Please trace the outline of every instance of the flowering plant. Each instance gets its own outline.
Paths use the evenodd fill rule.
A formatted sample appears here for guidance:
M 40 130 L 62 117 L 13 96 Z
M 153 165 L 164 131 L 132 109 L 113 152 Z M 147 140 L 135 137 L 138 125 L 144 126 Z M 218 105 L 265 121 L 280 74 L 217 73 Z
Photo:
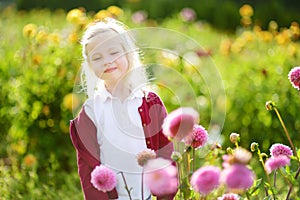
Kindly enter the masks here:
M 216 199 L 221 200 L 256 199 L 260 198 L 269 199 L 290 199 L 291 196 L 297 196 L 297 190 L 295 186 L 299 185 L 300 162 L 299 158 L 300 152 L 294 145 L 276 106 L 274 102 L 268 101 L 266 105 L 267 110 L 273 110 L 277 115 L 289 142 L 289 146 L 278 143 L 271 145 L 270 149 L 270 156 L 266 153 L 261 152 L 258 143 L 254 142 L 250 145 L 250 151 L 240 145 L 241 136 L 237 133 L 232 133 L 229 139 L 235 146 L 224 149 L 219 143 L 208 143 L 209 134 L 202 125 L 197 124 L 199 117 L 192 108 L 180 108 L 170 113 L 166 118 L 163 125 L 163 133 L 174 143 L 175 149 L 172 155 L 172 159 L 176 162 L 177 170 L 171 169 L 162 170 L 160 167 L 156 174 L 149 175 L 146 183 L 150 189 L 155 187 L 155 193 L 162 195 L 166 195 L 178 190 L 174 199 Z M 300 67 L 296 67 L 290 71 L 288 77 L 294 87 L 299 90 L 300 72 Z M 253 158 L 252 153 L 257 153 L 258 159 L 262 166 L 263 175 L 257 173 L 254 164 L 258 164 Z M 152 159 L 147 160 L 147 166 L 162 166 L 166 160 Z M 199 152 L 206 152 L 204 159 L 198 159 L 200 156 Z M 171 189 L 167 191 L 165 185 L 169 185 Z M 174 179 L 175 173 L 179 180 Z M 180 148 L 184 143 L 184 149 Z M 196 166 L 201 166 L 197 169 L 196 170 Z
M 153 194 L 167 199 L 175 193 L 175 200 L 187 199 L 191 200 L 196 199 L 238 200 L 244 198 L 249 199 L 247 200 L 261 198 L 261 192 L 262 188 L 267 199 L 290 199 L 291 196 L 297 196 L 295 186 L 299 185 L 298 177 L 300 173 L 300 151 L 294 146 L 286 127 L 274 102 L 268 101 L 265 108 L 270 111 L 273 110 L 279 119 L 290 146 L 278 143 L 271 145 L 270 149 L 270 156 L 266 153 L 261 152 L 258 143 L 254 142 L 250 145 L 250 151 L 240 145 L 241 136 L 237 133 L 231 133 L 229 139 L 235 146 L 224 149 L 219 143 L 208 143 L 209 135 L 203 126 L 198 124 L 199 116 L 197 112 L 192 108 L 186 107 L 177 109 L 170 113 L 165 119 L 162 128 L 164 133 L 175 146 L 175 150 L 170 158 L 176 163 L 176 168 L 170 160 L 162 158 L 156 158 L 155 152 L 150 150 L 146 150 L 137 154 L 137 161 L 139 165 L 143 167 L 142 179 L 146 184 Z M 92 184 L 98 189 L 102 191 L 108 191 L 114 188 L 116 184 L 115 178 L 115 174 L 103 166 L 98 166 L 92 173 Z M 296 67 L 290 71 L 288 76 L 293 86 L 299 90 L 300 71 L 300 67 Z M 256 152 L 264 174 L 262 177 L 258 177 L 253 165 L 253 156 L 251 152 Z M 206 151 L 206 155 L 203 160 L 199 159 L 198 150 Z M 288 185 L 286 192 L 284 186 Z M 279 174 L 282 179 L 278 180 Z M 278 182 L 282 183 L 280 188 Z M 196 165 L 201 167 L 196 169 Z

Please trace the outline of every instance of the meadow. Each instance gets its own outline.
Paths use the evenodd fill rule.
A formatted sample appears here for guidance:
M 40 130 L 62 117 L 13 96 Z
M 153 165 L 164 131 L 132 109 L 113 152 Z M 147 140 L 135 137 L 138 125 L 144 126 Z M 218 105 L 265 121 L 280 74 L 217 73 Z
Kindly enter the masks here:
M 136 28 L 141 40 L 150 44 L 141 48 L 144 62 L 152 79 L 151 84 L 162 98 L 169 112 L 181 106 L 191 106 L 199 112 L 201 125 L 207 129 L 210 137 L 209 144 L 202 149 L 196 150 L 197 166 L 212 162 L 209 158 L 213 158 L 217 162 L 221 162 L 211 152 L 212 146 L 222 146 L 219 155 L 225 154 L 227 147 L 235 148 L 236 144 L 229 142 L 229 135 L 234 132 L 240 135 L 239 145 L 250 151 L 250 144 L 256 141 L 262 152 L 269 154 L 269 147 L 275 143 L 290 144 L 275 112 L 266 110 L 266 101 L 274 101 L 297 150 L 300 145 L 299 90 L 293 88 L 288 79 L 288 73 L 293 67 L 300 66 L 300 33 L 299 24 L 293 21 L 289 27 L 282 27 L 274 21 L 270 21 L 268 29 L 264 30 L 251 19 L 253 10 L 248 7 L 240 10 L 241 24 L 235 31 L 227 31 L 216 29 L 203 20 L 197 20 L 181 12 L 160 22 L 149 19 L 142 11 L 134 13 L 113 6 L 95 13 L 87 12 L 82 8 L 73 10 L 68 13 L 61 10 L 51 12 L 47 10 L 16 11 L 14 7 L 9 7 L 1 11 L 0 29 L 0 83 L 1 87 L 0 104 L 0 184 L 0 199 L 83 199 L 77 172 L 76 155 L 69 136 L 69 120 L 75 117 L 85 98 L 78 83 L 81 61 L 81 47 L 79 42 L 83 30 L 89 22 L 109 16 L 119 19 L 131 28 Z M 296 186 L 292 193 L 293 200 L 299 197 L 299 180 L 291 178 L 295 176 L 299 160 L 295 158 L 288 170 L 288 177 L 278 181 L 279 188 L 292 184 Z M 260 178 L 266 179 L 264 171 L 259 162 L 259 156 L 253 154 L 253 160 L 249 164 Z M 265 193 L 261 184 L 260 189 L 253 191 L 251 199 L 262 199 Z M 287 189 L 278 189 L 282 194 Z M 149 30 L 154 30 L 153 34 L 149 34 Z

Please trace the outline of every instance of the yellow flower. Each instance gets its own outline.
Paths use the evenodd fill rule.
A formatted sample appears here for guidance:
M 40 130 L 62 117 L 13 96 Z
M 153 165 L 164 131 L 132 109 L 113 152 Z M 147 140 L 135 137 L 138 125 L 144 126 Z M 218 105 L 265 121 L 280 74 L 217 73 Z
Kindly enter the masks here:
M 30 24 L 25 25 L 23 29 L 23 36 L 26 38 L 32 38 L 36 35 L 37 27 L 35 24 L 30 23 Z
M 232 43 L 231 50 L 233 53 L 240 53 L 244 48 L 246 46 L 246 42 L 247 42 L 244 38 L 240 37 L 239 37 Z
M 112 17 L 112 15 L 109 11 L 105 10 L 101 10 L 95 14 L 94 18 L 98 20 L 102 20 L 108 17 Z
M 278 29 L 278 25 L 276 21 L 272 20 L 269 22 L 269 30 L 272 32 L 276 32 Z
M 250 17 L 253 15 L 253 11 L 254 12 L 252 7 L 248 4 L 244 4 L 239 10 L 240 15 L 243 17 Z
M 73 9 L 69 11 L 66 17 L 67 21 L 75 24 L 84 24 L 86 20 L 86 16 L 84 12 L 82 10 L 78 9 Z
M 265 42 L 271 42 L 273 39 L 273 34 L 271 32 L 267 31 L 261 31 L 256 33 L 261 40 Z
M 74 107 L 75 108 L 78 107 L 79 103 L 79 98 L 76 94 L 70 93 L 66 95 L 65 95 L 63 99 L 63 107 L 67 108 L 68 110 L 72 111 Z
M 26 167 L 31 167 L 35 165 L 36 165 L 37 161 L 36 157 L 35 156 L 31 154 L 27 154 L 24 158 L 23 163 L 24 163 Z
M 220 50 L 221 54 L 226 55 L 228 55 L 230 53 L 231 45 L 232 43 L 230 39 L 225 39 L 221 41 L 220 46 Z
M 257 33 L 263 30 L 262 29 L 260 26 L 254 25 L 253 30 L 254 33 Z
M 297 40 L 300 36 L 300 31 L 299 24 L 296 22 L 292 22 L 291 27 L 290 25 L 290 30 L 294 40 L 295 38 Z
M 244 31 L 246 32 L 243 32 L 241 36 L 246 42 L 250 42 L 254 41 L 255 37 L 253 33 L 254 32 L 248 31 Z
M 69 36 L 69 41 L 73 43 L 74 43 L 78 42 L 79 38 L 78 34 L 76 32 L 72 32 Z
M 287 30 L 284 30 L 277 35 L 276 36 L 275 38 L 278 44 L 282 45 L 286 44 L 290 42 L 290 34 L 291 36 L 290 30 L 286 29 Z
M 252 23 L 252 19 L 249 17 L 245 17 L 243 16 L 241 20 L 241 24 L 244 26 L 250 26 Z
M 60 40 L 60 36 L 58 34 L 54 33 L 53 33 L 49 35 L 49 40 L 55 44 L 59 44 Z
M 33 55 L 33 56 L 32 60 L 33 64 L 38 65 L 40 64 L 42 60 L 42 56 L 38 54 L 37 54 Z
M 116 6 L 111 6 L 107 8 L 107 11 L 113 15 L 114 16 L 118 17 L 122 15 L 123 14 L 123 10 L 120 8 Z
M 40 30 L 37 34 L 36 37 L 36 41 L 41 44 L 47 41 L 48 37 L 48 33 L 44 30 Z

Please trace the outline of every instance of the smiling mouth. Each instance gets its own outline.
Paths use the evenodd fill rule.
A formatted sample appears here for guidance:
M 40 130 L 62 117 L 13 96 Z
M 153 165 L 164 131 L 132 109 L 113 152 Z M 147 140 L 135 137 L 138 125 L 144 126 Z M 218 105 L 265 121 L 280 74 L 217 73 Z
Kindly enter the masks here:
M 110 73 L 116 70 L 118 68 L 116 67 L 112 67 L 114 68 L 109 68 L 104 71 L 104 73 Z

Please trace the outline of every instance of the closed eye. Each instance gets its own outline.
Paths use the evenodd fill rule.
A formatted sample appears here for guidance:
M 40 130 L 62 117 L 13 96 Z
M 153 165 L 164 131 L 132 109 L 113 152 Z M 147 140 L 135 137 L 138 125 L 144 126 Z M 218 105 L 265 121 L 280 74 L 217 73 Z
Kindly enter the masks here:
M 97 57 L 92 59 L 94 60 L 92 61 L 96 61 L 101 59 L 101 57 Z
M 96 61 L 102 59 L 102 56 L 98 54 L 92 56 L 92 61 Z
M 114 51 L 109 54 L 114 55 L 121 53 L 118 51 Z

